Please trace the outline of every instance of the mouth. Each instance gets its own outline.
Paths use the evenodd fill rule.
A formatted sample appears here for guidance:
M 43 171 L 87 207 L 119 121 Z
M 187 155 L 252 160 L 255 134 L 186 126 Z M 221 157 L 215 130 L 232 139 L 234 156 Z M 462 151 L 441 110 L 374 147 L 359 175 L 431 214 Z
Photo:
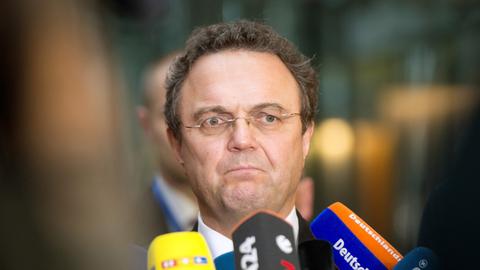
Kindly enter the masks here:
M 239 165 L 241 166 L 236 166 L 227 170 L 226 173 L 226 174 L 231 173 L 239 173 L 246 172 L 244 173 L 253 172 L 264 171 L 254 166 L 246 165 Z

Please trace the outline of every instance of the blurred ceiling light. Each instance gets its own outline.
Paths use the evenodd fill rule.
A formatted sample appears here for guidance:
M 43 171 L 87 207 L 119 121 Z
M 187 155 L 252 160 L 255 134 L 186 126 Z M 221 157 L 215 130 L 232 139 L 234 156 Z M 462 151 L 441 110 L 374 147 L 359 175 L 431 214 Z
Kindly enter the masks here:
M 475 92 L 465 87 L 436 85 L 438 86 L 396 86 L 388 88 L 384 95 L 380 100 L 380 114 L 388 120 L 403 123 L 412 123 L 428 121 L 442 120 L 451 115 L 459 113 L 468 113 L 468 110 L 473 107 L 476 97 Z
M 354 134 L 352 128 L 345 120 L 337 118 L 331 118 L 320 123 L 316 131 L 313 139 L 314 151 L 319 154 L 322 159 L 326 162 L 338 163 L 339 162 L 345 161 L 352 155 L 354 144 Z

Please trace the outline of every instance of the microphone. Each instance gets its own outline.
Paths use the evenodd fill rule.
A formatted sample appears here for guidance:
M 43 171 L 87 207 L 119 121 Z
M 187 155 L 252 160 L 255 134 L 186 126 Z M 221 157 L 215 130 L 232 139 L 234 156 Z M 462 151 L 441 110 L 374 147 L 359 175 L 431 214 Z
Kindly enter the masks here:
M 423 247 L 417 247 L 405 255 L 405 256 L 392 270 L 436 270 L 440 269 L 440 265 L 439 260 L 436 254 L 431 250 L 427 248 Z
M 333 261 L 333 256 L 331 244 L 327 241 L 321 240 L 310 240 L 301 243 L 298 248 L 300 263 L 302 270 L 335 270 L 336 267 Z
M 221 255 L 214 259 L 214 262 L 216 270 L 235 270 L 234 253 L 232 252 L 228 252 Z
M 327 208 L 314 219 L 310 226 L 312 232 L 316 239 L 326 240 L 332 244 L 335 262 L 337 266 L 340 270 L 392 270 L 395 265 L 404 257 L 372 228 L 352 211 L 340 202 L 336 202 Z
M 234 247 L 235 267 L 236 270 L 290 270 L 300 269 L 297 250 L 292 226 L 272 212 L 262 211 L 258 211 L 249 216 L 237 226 L 232 235 Z
M 175 232 L 158 236 L 152 241 L 148 249 L 147 270 L 164 270 L 162 269 L 183 270 L 195 269 L 202 270 L 215 270 L 211 254 L 209 250 L 206 242 L 202 235 L 197 232 Z

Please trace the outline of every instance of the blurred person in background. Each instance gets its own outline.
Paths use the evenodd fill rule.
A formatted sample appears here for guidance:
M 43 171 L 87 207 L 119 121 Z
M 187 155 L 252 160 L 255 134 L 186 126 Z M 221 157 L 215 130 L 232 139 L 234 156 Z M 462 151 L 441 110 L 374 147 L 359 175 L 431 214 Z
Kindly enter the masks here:
M 191 35 L 186 44 L 185 53 L 174 61 L 167 78 L 166 86 L 167 90 L 165 114 L 168 125 L 168 136 L 176 157 L 185 169 L 187 177 L 198 202 L 200 212 L 196 229 L 205 236 L 214 257 L 233 250 L 231 231 L 243 218 L 257 210 L 266 209 L 276 212 L 292 225 L 298 243 L 313 238 L 306 222 L 295 209 L 296 193 L 302 174 L 313 130 L 317 99 L 317 78 L 308 58 L 303 55 L 288 41 L 279 35 L 270 27 L 263 24 L 249 21 L 240 21 L 231 23 L 221 23 L 197 29 Z
M 463 135 L 465 139 L 459 147 L 459 151 L 454 158 L 448 172 L 442 182 L 431 192 L 424 210 L 419 234 L 418 245 L 430 248 L 438 255 L 444 270 L 463 269 L 477 269 L 476 257 L 478 253 L 478 245 L 480 238 L 478 231 L 480 227 L 480 215 L 476 207 L 480 206 L 480 197 L 478 193 L 480 189 L 480 173 L 478 168 L 480 148 L 480 102 L 477 101 L 477 105 L 468 128 Z
M 167 128 L 163 113 L 165 101 L 165 80 L 170 64 L 181 52 L 174 52 L 163 57 L 149 68 L 145 75 L 143 94 L 143 105 L 138 107 L 137 114 L 145 135 L 148 139 L 153 150 L 155 158 L 155 173 L 151 182 L 152 186 L 142 195 L 139 202 L 142 206 L 146 206 L 149 211 L 142 221 L 141 227 L 145 229 L 145 234 L 141 241 L 141 245 L 147 245 L 155 236 L 169 232 L 191 230 L 197 218 L 198 208 L 193 194 L 182 167 L 176 160 L 168 142 L 166 130 Z

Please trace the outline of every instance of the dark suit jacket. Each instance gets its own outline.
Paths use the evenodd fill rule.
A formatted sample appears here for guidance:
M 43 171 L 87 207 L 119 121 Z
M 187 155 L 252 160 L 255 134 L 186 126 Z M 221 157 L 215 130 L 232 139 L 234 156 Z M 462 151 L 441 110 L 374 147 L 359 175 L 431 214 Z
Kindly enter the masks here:
M 301 215 L 297 209 L 296 213 L 298 218 L 299 224 L 298 244 L 309 240 L 313 240 L 314 238 L 313 234 L 312 234 L 309 226 L 308 223 Z M 198 231 L 198 221 L 194 226 L 192 230 L 193 231 Z
M 459 146 L 455 156 L 451 158 L 451 166 L 445 173 L 445 181 L 431 193 L 424 210 L 419 234 L 418 245 L 430 248 L 437 254 L 444 270 L 457 269 L 479 269 L 475 258 L 478 258 L 478 243 L 480 243 L 480 235 L 477 231 L 480 227 L 480 214 L 477 208 L 480 204 L 480 198 L 479 194 L 480 186 L 479 154 L 480 150 L 480 103 L 476 109 L 469 127 L 464 134 L 463 145 Z
M 298 244 L 299 244 L 306 241 L 315 239 L 310 229 L 310 227 L 308 223 L 301 215 L 297 210 L 296 212 L 298 217 L 299 223 L 299 227 Z

